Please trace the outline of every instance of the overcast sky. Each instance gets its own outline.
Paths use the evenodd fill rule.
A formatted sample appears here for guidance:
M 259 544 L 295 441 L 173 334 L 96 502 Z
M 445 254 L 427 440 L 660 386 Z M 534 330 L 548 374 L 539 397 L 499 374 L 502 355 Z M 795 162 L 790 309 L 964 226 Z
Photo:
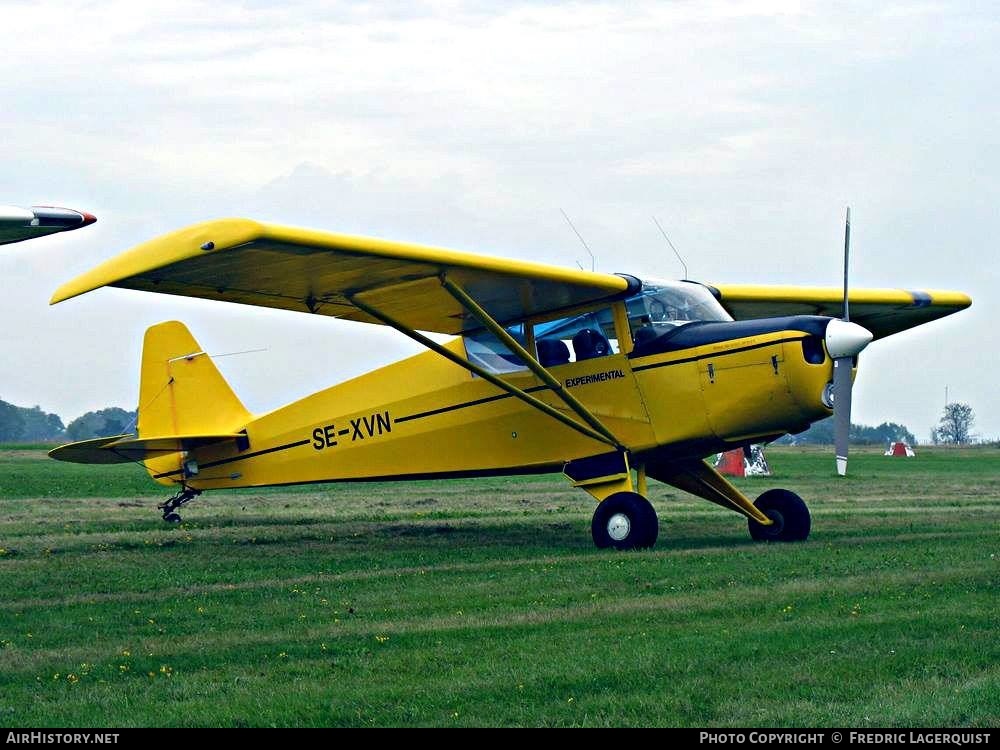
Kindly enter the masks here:
M 865 352 L 855 391 L 854 422 L 902 421 L 923 440 L 940 416 L 945 396 L 972 404 L 982 436 L 1000 436 L 1000 389 L 995 385 L 1000 177 L 999 12 L 995 3 L 667 2 L 645 3 L 383 2 L 12 2 L 0 0 L 4 23 L 0 133 L 0 204 L 59 204 L 94 212 L 97 225 L 1 249 L 0 399 L 57 412 L 66 420 L 107 405 L 135 408 L 142 334 L 147 326 L 166 319 L 182 319 L 211 354 L 266 349 L 217 361 L 251 411 L 265 411 L 416 350 L 395 331 L 303 315 L 106 288 L 51 308 L 47 300 L 59 284 L 139 242 L 199 220 L 238 216 L 569 265 L 589 261 L 559 211 L 566 210 L 597 255 L 599 270 L 679 278 L 683 272 L 649 218 L 656 214 L 686 258 L 692 278 L 709 282 L 840 284 L 844 206 L 852 205 L 853 281 L 857 286 L 957 289 L 971 294 L 975 305 L 965 312 L 875 344 Z

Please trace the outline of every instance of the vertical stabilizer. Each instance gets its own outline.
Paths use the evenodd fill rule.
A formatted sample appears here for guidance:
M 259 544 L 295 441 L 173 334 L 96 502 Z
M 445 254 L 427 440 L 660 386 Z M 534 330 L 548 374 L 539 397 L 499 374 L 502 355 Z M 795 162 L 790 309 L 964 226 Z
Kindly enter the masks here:
M 176 435 L 209 435 L 240 431 L 252 417 L 219 372 L 211 358 L 201 348 L 183 323 L 171 320 L 151 327 L 145 333 L 141 367 L 138 431 L 140 437 Z

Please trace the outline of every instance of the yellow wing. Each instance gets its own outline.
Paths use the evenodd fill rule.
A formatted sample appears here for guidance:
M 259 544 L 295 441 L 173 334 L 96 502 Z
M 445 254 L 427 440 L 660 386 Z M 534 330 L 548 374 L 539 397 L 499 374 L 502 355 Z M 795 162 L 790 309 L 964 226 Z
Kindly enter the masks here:
M 871 331 L 877 339 L 957 312 L 971 305 L 971 297 L 959 292 L 935 290 L 867 289 L 851 289 L 849 296 L 850 319 Z M 841 317 L 843 304 L 843 292 L 841 288 L 825 287 L 765 286 L 728 284 L 710 286 L 717 291 L 721 303 L 736 320 L 807 314 Z
M 481 327 L 441 285 L 442 274 L 460 285 L 499 322 L 505 323 L 625 296 L 638 290 L 638 282 L 627 277 L 470 254 L 451 250 L 267 224 L 244 219 L 223 219 L 190 226 L 140 245 L 104 263 L 58 289 L 50 302 L 54 304 L 106 285 L 306 312 L 371 323 L 378 323 L 351 302 L 355 298 L 414 329 L 453 335 Z

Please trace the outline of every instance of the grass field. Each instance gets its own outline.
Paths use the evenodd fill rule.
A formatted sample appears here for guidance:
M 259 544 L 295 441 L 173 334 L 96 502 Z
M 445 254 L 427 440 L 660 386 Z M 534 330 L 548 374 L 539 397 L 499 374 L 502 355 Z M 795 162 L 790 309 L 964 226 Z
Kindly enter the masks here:
M 154 507 L 165 496 L 136 466 L 83 467 L 46 460 L 41 450 L 0 450 L 0 726 L 294 725 L 391 725 L 1000 726 L 1000 609 L 997 595 L 1000 531 L 1000 450 L 922 451 L 915 460 L 859 452 L 852 460 L 850 478 L 837 480 L 830 453 L 771 449 L 774 478 L 743 481 L 752 496 L 777 485 L 802 493 L 813 512 L 813 534 L 806 544 L 752 544 L 742 518 L 660 484 L 650 486 L 661 521 L 660 541 L 653 551 L 619 553 L 595 550 L 588 535 L 592 501 L 557 477 L 308 487 L 207 494 L 186 508 L 182 527 L 166 527 Z

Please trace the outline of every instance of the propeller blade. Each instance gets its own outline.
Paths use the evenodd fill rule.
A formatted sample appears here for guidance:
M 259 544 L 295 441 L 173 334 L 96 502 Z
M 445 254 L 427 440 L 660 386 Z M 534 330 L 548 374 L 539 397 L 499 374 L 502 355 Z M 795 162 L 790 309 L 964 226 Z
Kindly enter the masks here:
M 837 471 L 840 476 L 845 476 L 847 469 L 852 391 L 852 375 L 853 357 L 863 349 L 872 339 L 872 334 L 865 329 L 849 322 L 850 207 L 847 207 L 845 226 L 843 284 L 843 315 L 841 321 L 831 320 L 825 333 L 828 353 L 834 360 L 833 397 L 835 448 Z
M 852 381 L 851 374 L 853 357 L 848 356 L 834 359 L 833 399 L 835 448 L 837 471 L 840 476 L 845 476 L 847 471 L 850 421 L 851 415 Z
M 849 260 L 850 236 L 850 207 L 847 207 L 845 229 L 844 262 L 844 284 L 843 315 L 842 319 L 846 322 L 849 322 L 848 284 Z

